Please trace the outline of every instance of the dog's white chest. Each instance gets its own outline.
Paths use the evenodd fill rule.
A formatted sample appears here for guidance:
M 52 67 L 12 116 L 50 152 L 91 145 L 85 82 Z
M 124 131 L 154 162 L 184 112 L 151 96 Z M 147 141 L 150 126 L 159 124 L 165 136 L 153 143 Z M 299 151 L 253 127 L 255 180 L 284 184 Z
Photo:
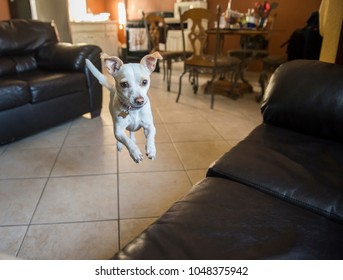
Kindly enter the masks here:
M 135 131 L 139 130 L 142 126 L 141 117 L 140 119 L 139 114 L 136 114 L 132 112 L 131 112 L 127 115 L 126 119 L 128 119 L 128 121 L 126 129 L 130 131 Z
M 127 129 L 129 131 L 136 131 L 143 127 L 145 127 L 147 123 L 152 122 L 151 118 L 149 117 L 142 117 L 142 112 L 137 111 L 119 110 L 121 111 L 117 112 L 117 116 L 116 120 L 118 124 L 122 127 Z

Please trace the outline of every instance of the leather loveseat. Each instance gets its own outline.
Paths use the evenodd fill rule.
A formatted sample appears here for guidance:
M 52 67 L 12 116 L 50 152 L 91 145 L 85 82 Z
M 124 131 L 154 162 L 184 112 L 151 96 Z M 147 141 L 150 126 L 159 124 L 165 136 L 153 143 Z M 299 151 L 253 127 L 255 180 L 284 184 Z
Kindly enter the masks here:
M 216 161 L 209 167 L 206 178 L 195 185 L 187 195 L 172 205 L 170 209 L 135 239 L 112 257 L 116 259 L 343 259 L 343 66 L 316 61 L 297 60 L 281 65 L 272 76 L 262 105 L 263 123 L 253 130 L 250 135 Z
M 8 143 L 90 112 L 92 117 L 100 116 L 102 101 L 102 88 L 85 66 L 85 58 L 89 59 L 100 69 L 101 65 L 100 56 L 101 48 L 91 45 L 75 45 L 59 42 L 57 31 L 51 23 L 29 20 L 14 19 L 0 22 L 0 145 Z

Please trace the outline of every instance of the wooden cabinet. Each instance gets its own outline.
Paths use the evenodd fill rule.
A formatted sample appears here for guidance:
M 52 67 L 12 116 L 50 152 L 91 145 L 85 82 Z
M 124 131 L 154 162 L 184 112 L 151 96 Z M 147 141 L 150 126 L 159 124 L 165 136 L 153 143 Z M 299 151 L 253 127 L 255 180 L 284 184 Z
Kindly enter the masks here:
M 117 23 L 114 21 L 109 21 L 107 22 L 72 22 L 70 23 L 72 38 L 73 43 L 85 43 L 97 45 L 102 49 L 102 51 L 110 55 L 118 55 L 118 46 L 117 27 Z

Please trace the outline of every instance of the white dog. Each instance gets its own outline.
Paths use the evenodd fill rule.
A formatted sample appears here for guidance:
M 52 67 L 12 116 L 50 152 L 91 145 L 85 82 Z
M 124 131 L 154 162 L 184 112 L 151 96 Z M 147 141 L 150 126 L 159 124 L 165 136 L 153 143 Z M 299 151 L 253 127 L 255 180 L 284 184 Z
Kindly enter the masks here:
M 101 56 L 109 73 L 114 78 L 115 83 L 112 82 L 104 75 L 86 58 L 86 63 L 89 69 L 102 85 L 106 87 L 110 92 L 110 100 L 109 109 L 113 120 L 114 134 L 117 141 L 118 152 L 122 150 L 122 143 L 126 146 L 132 158 L 136 163 L 140 163 L 143 159 L 143 155 L 135 142 L 134 132 L 143 127 L 146 140 L 146 156 L 153 161 L 156 157 L 155 138 L 156 130 L 153 122 L 153 118 L 149 99 L 147 95 L 150 85 L 150 75 L 154 70 L 158 59 L 162 59 L 161 55 L 157 52 L 144 56 L 139 63 L 133 63 L 125 64 L 117 57 L 113 56 L 111 57 L 105 54 Z M 130 138 L 126 135 L 125 130 L 130 131 Z

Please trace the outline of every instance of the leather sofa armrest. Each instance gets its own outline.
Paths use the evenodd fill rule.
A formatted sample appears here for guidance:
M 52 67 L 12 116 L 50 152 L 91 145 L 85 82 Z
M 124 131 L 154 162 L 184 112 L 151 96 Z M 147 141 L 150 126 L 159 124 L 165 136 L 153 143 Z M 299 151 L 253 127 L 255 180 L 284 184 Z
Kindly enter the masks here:
M 271 78 L 267 88 L 264 101 L 262 107 L 263 119 L 265 123 L 303 133 L 310 135 L 342 142 L 343 138 L 343 66 L 341 65 L 312 60 L 295 60 L 281 65 L 275 72 Z
M 46 45 L 38 50 L 36 58 L 37 59 L 38 67 L 47 69 L 56 70 L 84 71 L 85 65 L 85 59 L 87 58 L 91 60 L 100 58 L 101 49 L 97 46 L 93 45 L 81 44 L 59 43 L 52 43 Z

